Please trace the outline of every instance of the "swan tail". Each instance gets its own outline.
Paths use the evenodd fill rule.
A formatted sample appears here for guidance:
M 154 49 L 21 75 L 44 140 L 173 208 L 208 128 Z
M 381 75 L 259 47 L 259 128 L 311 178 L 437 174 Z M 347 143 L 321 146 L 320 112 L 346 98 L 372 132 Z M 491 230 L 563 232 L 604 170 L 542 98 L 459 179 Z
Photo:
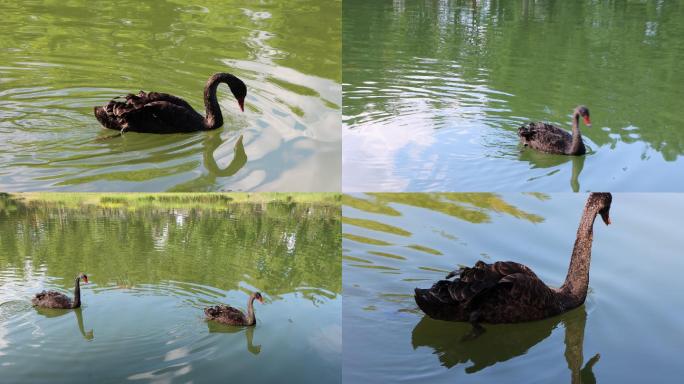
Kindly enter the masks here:
M 204 313 L 207 318 L 213 318 L 217 317 L 220 313 L 220 307 L 218 306 L 214 306 L 216 307 L 209 307 L 204 309 Z
M 416 303 L 421 310 L 430 317 L 435 319 L 457 321 L 463 321 L 465 318 L 463 314 L 463 309 L 461 303 L 451 299 L 445 289 L 448 290 L 447 284 L 452 283 L 448 281 L 439 281 L 429 289 L 425 289 L 415 288 L 415 293 L 414 298 Z
M 94 107 L 93 111 L 96 118 L 103 126 L 110 129 L 121 130 L 127 128 L 127 122 L 121 117 L 131 109 L 126 103 L 122 102 L 111 101 L 103 107 Z
M 533 123 L 529 123 L 518 128 L 518 135 L 521 141 L 526 146 L 528 142 L 534 139 L 535 134 L 534 125 Z
M 430 294 L 430 290 L 428 289 L 415 288 L 415 293 L 414 298 L 416 303 L 421 310 L 422 311 L 429 315 L 434 311 L 435 302 L 434 304 L 435 298 Z
M 104 125 L 107 120 L 107 115 L 105 109 L 102 107 L 94 107 L 94 114 L 99 122 L 103 125 Z

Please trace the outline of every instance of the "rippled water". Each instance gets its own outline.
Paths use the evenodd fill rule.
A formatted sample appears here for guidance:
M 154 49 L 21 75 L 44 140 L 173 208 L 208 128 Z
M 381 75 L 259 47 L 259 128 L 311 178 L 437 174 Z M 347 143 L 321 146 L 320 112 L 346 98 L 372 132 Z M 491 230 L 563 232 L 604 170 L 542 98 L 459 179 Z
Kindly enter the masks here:
M 614 194 L 610 215 L 613 223 L 607 227 L 598 219 L 595 225 L 588 299 L 583 306 L 559 316 L 537 322 L 503 325 L 485 325 L 487 332 L 473 341 L 460 340 L 471 330 L 468 324 L 438 321 L 425 317 L 413 301 L 414 287 L 427 287 L 460 265 L 472 266 L 478 259 L 487 262 L 510 260 L 524 263 L 551 286 L 560 286 L 565 278 L 578 224 L 587 195 L 559 194 L 372 194 L 345 196 L 343 210 L 343 286 L 344 292 L 343 381 L 351 383 L 425 382 L 438 383 L 569 383 L 676 382 L 684 373 L 684 368 L 676 362 L 684 341 L 681 325 L 682 307 L 684 303 L 680 273 L 683 267 L 679 226 L 684 197 L 673 194 Z
M 144 191 L 288 190 L 339 191 L 340 179 L 340 1 L 295 0 L 286 2 L 192 1 L 53 3 L 42 1 L 3 2 L 0 49 L 0 185 L 3 190 Z M 113 97 L 140 90 L 172 93 L 185 99 L 203 114 L 203 88 L 208 78 L 215 72 L 232 72 L 245 81 L 249 90 L 243 114 L 226 86 L 219 87 L 218 97 L 226 123 L 216 131 L 188 134 L 159 135 L 128 133 L 123 137 L 109 138 L 117 132 L 102 128 L 93 115 L 93 106 L 102 105 Z
M 144 382 L 203 382 L 228 380 L 238 382 L 277 382 L 286 377 L 294 382 L 339 382 L 341 366 L 341 278 L 339 205 L 324 203 L 215 204 L 198 206 L 171 199 L 147 199 L 125 207 L 113 199 L 81 205 L 36 201 L 30 203 L 0 198 L 0 360 L 3 382 Z M 262 291 L 266 303 L 255 303 L 256 327 L 230 327 L 204 321 L 204 307 L 224 303 L 245 309 L 249 292 Z M 45 288 L 72 294 L 74 278 L 80 270 L 88 274 L 91 284 L 82 285 L 83 308 L 75 310 L 38 310 L 30 306 L 31 296 Z
M 343 11 L 343 187 L 345 191 L 582 191 L 591 190 L 636 191 L 684 191 L 682 179 L 674 180 L 670 175 L 681 173 L 684 138 L 681 94 L 684 29 L 680 21 L 684 15 L 681 2 L 644 2 L 610 3 L 590 1 L 555 2 L 551 1 L 346 1 Z M 528 121 L 549 121 L 570 130 L 572 109 L 581 103 L 590 107 L 593 127 L 581 129 L 590 153 L 578 158 L 544 154 L 518 148 L 517 127 Z

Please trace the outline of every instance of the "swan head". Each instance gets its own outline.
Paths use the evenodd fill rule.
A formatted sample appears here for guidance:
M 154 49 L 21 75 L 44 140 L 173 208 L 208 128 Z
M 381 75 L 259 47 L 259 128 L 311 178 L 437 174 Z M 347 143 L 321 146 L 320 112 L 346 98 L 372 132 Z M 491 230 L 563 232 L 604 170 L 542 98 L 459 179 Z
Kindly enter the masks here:
M 236 76 L 229 73 L 219 72 L 221 73 L 216 73 L 210 77 L 205 86 L 205 104 L 210 94 L 210 90 L 215 91 L 219 83 L 224 83 L 228 85 L 233 95 L 236 99 L 242 111 L 244 112 L 244 103 L 247 92 L 247 88 L 244 82 Z
M 589 127 L 591 126 L 590 114 L 589 110 L 586 106 L 582 105 L 578 106 L 575 110 L 575 114 L 577 114 L 582 117 L 585 125 Z
M 80 279 L 85 283 L 89 283 L 87 275 L 81 272 L 78 277 Z
M 587 205 L 595 207 L 606 225 L 611 225 L 610 215 L 609 214 L 612 201 L 612 197 L 611 193 L 591 193 L 589 197 Z
M 263 304 L 264 302 L 264 300 L 260 292 L 255 292 L 254 294 L 254 298 L 259 301 L 259 302 Z
M 242 112 L 244 112 L 244 104 L 245 98 L 247 94 L 247 89 L 245 83 L 237 77 L 230 75 L 232 76 L 229 81 L 228 84 L 231 91 L 238 102 L 239 105 Z

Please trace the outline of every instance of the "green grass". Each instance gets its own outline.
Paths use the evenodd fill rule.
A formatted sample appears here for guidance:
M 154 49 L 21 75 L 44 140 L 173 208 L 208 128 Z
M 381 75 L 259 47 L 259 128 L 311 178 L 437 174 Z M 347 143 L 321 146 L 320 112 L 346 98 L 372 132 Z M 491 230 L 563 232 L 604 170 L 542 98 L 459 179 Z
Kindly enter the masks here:
M 288 203 L 314 203 L 326 205 L 339 205 L 341 200 L 340 194 L 332 193 L 201 193 L 54 193 L 33 192 L 29 193 L 17 193 L 9 194 L 10 197 L 29 204 L 36 203 L 59 204 L 70 208 L 88 205 L 104 207 L 127 207 L 132 209 L 145 207 L 176 208 L 184 207 L 217 208 L 230 204 L 239 203 L 254 203 L 261 204 L 277 202 Z

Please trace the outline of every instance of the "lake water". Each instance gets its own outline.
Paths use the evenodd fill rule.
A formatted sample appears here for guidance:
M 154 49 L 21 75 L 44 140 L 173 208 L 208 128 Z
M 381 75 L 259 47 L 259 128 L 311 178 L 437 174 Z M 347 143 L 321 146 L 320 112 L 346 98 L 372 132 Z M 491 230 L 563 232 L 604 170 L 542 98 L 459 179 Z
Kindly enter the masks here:
M 341 1 L 296 0 L 251 2 L 237 1 L 163 1 L 142 2 L 126 0 L 114 2 L 101 1 L 63 4 L 40 1 L 3 2 L 1 6 L 0 43 L 0 187 L 6 191 L 64 190 L 69 191 L 244 191 L 263 190 L 296 191 L 340 191 L 340 117 L 341 113 L 340 32 Z M 102 105 L 117 96 L 141 90 L 165 92 L 180 96 L 204 115 L 203 89 L 208 77 L 217 72 L 231 72 L 244 80 L 249 90 L 243 114 L 226 85 L 219 86 L 218 97 L 226 123 L 219 130 L 189 134 L 158 135 L 129 132 L 122 137 L 109 138 L 118 132 L 102 128 L 93 115 L 93 106 Z
M 124 206 L 115 198 L 102 199 L 94 204 L 65 204 L 36 200 L 29 202 L 0 198 L 0 368 L 3 383 L 141 382 L 172 383 L 223 381 L 244 382 L 280 382 L 284 376 L 296 383 L 340 382 L 341 372 L 341 303 L 340 217 L 339 204 L 317 203 L 213 203 L 198 205 L 168 198 L 149 198 Z M 203 308 L 225 302 L 245 310 L 248 295 L 255 290 L 263 293 L 265 304 L 255 303 L 256 327 L 234 327 L 206 322 L 203 317 Z M 71 294 L 75 277 L 80 271 L 87 273 L 91 283 L 82 285 L 82 308 L 75 310 L 37 310 L 30 305 L 33 294 L 47 288 Z
M 343 346 L 343 382 L 390 383 L 404 382 L 459 383 L 576 383 L 678 382 L 684 373 L 684 368 L 678 361 L 684 340 L 681 324 L 684 286 L 679 276 L 684 264 L 681 254 L 681 212 L 684 207 L 684 196 L 673 194 L 613 194 L 611 213 L 612 225 L 606 227 L 599 218 L 595 224 L 588 299 L 585 305 L 556 317 L 536 322 L 502 325 L 485 325 L 486 333 L 470 342 L 461 340 L 471 329 L 469 324 L 433 320 L 423 315 L 414 302 L 413 288 L 427 288 L 459 265 L 471 266 L 478 260 L 489 262 L 512 260 L 527 265 L 550 286 L 560 286 L 564 280 L 586 194 L 378 194 L 345 196 L 343 210 Z
M 684 82 L 684 23 L 684 8 L 680 1 L 664 2 L 528 1 L 375 1 L 347 0 L 343 8 L 343 189 L 347 192 L 384 191 L 578 191 L 597 190 L 628 191 L 684 191 L 684 179 L 670 176 L 682 173 L 684 148 L 682 89 Z M 570 130 L 572 110 L 581 103 L 590 108 L 593 127 L 581 129 L 589 154 L 577 158 L 544 154 L 519 148 L 516 128 L 529 121 L 549 121 Z

